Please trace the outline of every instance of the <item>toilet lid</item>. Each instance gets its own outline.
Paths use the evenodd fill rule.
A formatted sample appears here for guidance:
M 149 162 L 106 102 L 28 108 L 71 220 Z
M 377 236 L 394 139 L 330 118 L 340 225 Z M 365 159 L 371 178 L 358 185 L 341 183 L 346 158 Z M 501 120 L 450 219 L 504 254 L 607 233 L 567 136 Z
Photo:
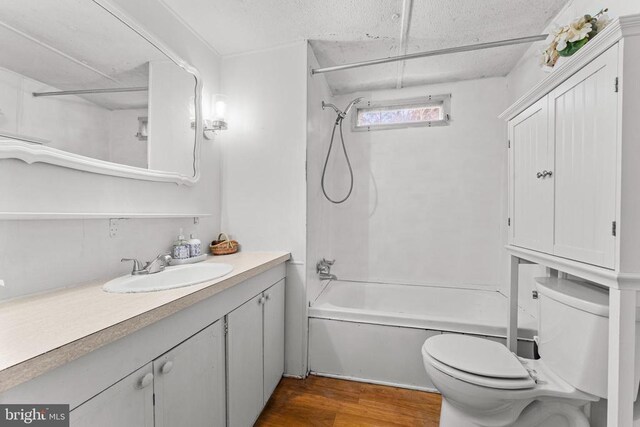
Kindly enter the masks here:
M 481 376 L 502 379 L 515 379 L 530 378 L 529 374 L 514 354 L 501 344 L 487 339 L 457 334 L 443 334 L 429 338 L 424 345 L 424 349 L 433 359 L 458 370 Z

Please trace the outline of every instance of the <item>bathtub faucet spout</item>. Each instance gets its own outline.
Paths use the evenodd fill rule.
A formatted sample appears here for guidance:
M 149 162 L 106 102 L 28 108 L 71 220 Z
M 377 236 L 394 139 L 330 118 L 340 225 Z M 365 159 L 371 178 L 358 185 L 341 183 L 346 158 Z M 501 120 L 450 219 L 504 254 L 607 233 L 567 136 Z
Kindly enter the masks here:
M 324 258 L 316 264 L 316 270 L 319 275 L 320 280 L 337 280 L 337 277 L 333 274 L 331 274 L 331 267 L 335 262 L 335 260 L 328 260 Z
M 328 273 L 324 273 L 320 272 L 319 275 L 320 280 L 337 280 L 337 276 L 333 274 Z

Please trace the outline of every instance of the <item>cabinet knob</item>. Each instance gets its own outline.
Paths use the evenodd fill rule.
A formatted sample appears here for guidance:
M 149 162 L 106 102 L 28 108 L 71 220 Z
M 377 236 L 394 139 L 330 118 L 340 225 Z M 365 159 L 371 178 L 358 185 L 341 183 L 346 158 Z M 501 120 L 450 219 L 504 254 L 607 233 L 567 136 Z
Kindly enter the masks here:
M 138 385 L 140 389 L 145 388 L 152 384 L 154 377 L 153 373 L 147 373 L 140 379 Z
M 264 296 L 261 296 L 258 300 L 258 304 L 262 305 L 263 304 L 264 304 L 266 300 Z
M 268 300 L 272 297 L 271 296 L 270 294 L 265 294 L 265 299 Z
M 548 171 L 544 170 L 543 173 L 543 177 L 552 176 L 553 172 L 552 174 L 552 171 Z
M 172 361 L 168 361 L 164 363 L 161 368 L 160 371 L 162 374 L 168 374 L 173 368 L 173 363 Z
M 537 172 L 537 173 L 536 175 L 538 179 L 542 178 L 543 177 L 543 173 L 541 172 Z

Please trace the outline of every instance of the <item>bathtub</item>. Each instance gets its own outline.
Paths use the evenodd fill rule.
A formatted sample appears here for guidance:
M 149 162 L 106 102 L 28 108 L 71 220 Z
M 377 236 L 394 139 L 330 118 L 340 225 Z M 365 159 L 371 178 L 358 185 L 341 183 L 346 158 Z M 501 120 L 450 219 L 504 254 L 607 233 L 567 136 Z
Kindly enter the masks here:
M 338 281 L 331 281 L 309 308 L 309 369 L 313 374 L 430 391 L 435 389 L 423 369 L 420 349 L 425 340 L 431 336 L 443 333 L 458 333 L 475 335 L 505 343 L 508 299 L 498 291 L 460 288 Z M 518 353 L 526 357 L 533 357 L 533 338 L 536 328 L 536 319 L 524 310 L 519 310 Z

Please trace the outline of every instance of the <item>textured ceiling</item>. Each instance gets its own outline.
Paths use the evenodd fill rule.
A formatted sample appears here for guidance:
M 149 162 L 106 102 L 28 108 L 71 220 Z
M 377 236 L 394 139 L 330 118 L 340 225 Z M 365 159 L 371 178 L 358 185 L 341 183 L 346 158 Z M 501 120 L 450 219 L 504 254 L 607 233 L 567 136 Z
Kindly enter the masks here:
M 167 5 L 222 55 L 232 54 L 267 48 L 309 38 L 321 66 L 326 66 L 434 49 L 538 34 L 568 0 L 275 0 L 162 0 Z M 327 79 L 335 94 L 370 89 L 385 88 L 504 75 L 508 73 L 526 50 L 528 45 L 516 46 L 378 66 L 327 74 Z

